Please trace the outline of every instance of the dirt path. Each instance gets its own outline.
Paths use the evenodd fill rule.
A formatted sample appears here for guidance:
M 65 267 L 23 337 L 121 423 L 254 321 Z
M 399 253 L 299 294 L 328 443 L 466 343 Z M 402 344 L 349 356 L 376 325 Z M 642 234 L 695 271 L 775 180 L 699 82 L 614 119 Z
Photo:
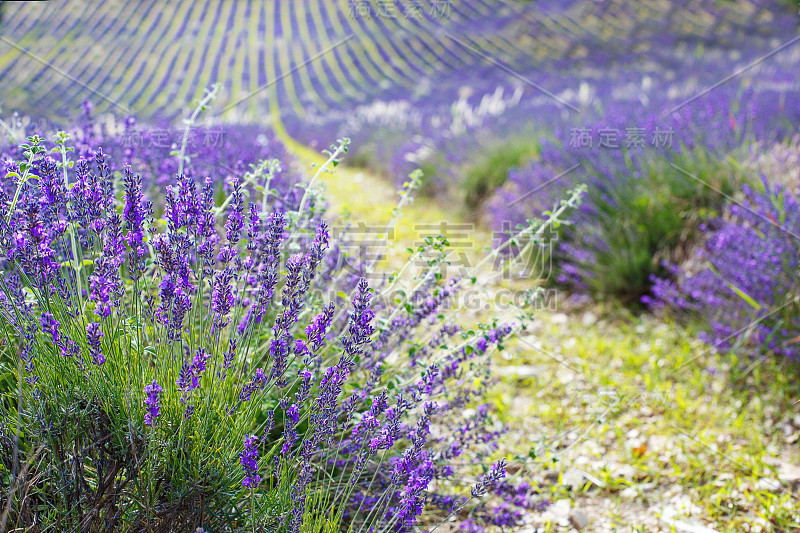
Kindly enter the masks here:
M 391 226 L 385 251 L 390 265 L 395 268 L 403 263 L 408 254 L 406 248 L 417 246 L 427 236 L 442 233 L 448 237 L 456 255 L 463 261 L 473 264 L 484 257 L 492 242 L 491 232 L 481 225 L 466 221 L 454 210 L 448 210 L 430 198 L 421 198 L 417 195 L 416 199 L 402 210 Z M 369 172 L 342 164 L 336 167 L 333 173 L 322 174 L 318 180 L 326 190 L 325 196 L 329 203 L 332 214 L 350 223 L 357 233 L 366 228 L 365 238 L 387 228 L 400 199 L 399 190 L 386 180 Z M 313 172 L 312 165 L 324 163 L 325 156 L 282 135 L 283 139 L 302 166 Z

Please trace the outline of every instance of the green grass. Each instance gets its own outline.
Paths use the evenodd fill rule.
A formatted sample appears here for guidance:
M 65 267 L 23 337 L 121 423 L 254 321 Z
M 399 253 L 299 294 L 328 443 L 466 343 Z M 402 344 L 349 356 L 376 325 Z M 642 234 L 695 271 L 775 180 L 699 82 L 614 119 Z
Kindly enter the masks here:
M 594 324 L 580 315 L 544 317 L 537 331 L 511 348 L 496 399 L 513 440 L 508 449 L 525 463 L 524 471 L 538 480 L 550 499 L 569 498 L 578 506 L 592 508 L 595 524 L 640 526 L 649 531 L 666 505 L 676 508 L 676 501 L 690 502 L 698 507 L 690 517 L 678 505 L 676 519 L 706 524 L 718 531 L 745 531 L 744 526 L 763 520 L 778 532 L 800 527 L 797 490 L 777 476 L 800 458 L 795 440 L 800 428 L 792 419 L 800 393 L 795 379 L 798 367 L 772 361 L 754 364 L 729 354 L 715 355 L 695 339 L 695 331 L 647 316 L 636 318 L 623 311 L 600 308 L 593 312 L 605 317 Z M 597 483 L 584 477 L 578 488 L 564 485 L 573 469 L 588 473 Z M 562 483 L 546 482 L 557 475 Z M 541 350 L 530 348 L 541 342 Z M 638 507 L 644 511 L 631 514 Z
M 482 205 L 496 190 L 506 182 L 509 170 L 522 165 L 537 155 L 540 149 L 538 143 L 524 138 L 506 139 L 499 142 L 494 146 L 487 147 L 481 151 L 481 157 L 475 162 L 466 168 L 464 174 L 465 179 L 461 188 L 464 194 L 463 202 L 469 214 L 475 217 L 480 211 Z

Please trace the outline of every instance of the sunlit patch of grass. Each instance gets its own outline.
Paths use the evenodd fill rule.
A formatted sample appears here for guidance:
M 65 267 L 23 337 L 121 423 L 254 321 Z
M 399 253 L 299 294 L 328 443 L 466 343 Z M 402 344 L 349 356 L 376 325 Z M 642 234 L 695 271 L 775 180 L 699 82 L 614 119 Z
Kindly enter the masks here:
M 403 264 L 408 255 L 407 249 L 419 246 L 426 236 L 434 236 L 440 233 L 446 235 L 450 240 L 451 265 L 456 267 L 475 264 L 484 256 L 486 248 L 492 244 L 492 234 L 482 225 L 464 221 L 458 214 L 428 198 L 410 203 L 393 219 L 393 213 L 397 206 L 400 197 L 394 185 L 365 170 L 339 165 L 333 173 L 321 175 L 318 182 L 324 189 L 333 215 L 339 219 L 335 222 L 350 224 L 353 229 L 350 233 L 374 244 L 369 253 L 381 253 L 385 256 L 375 267 L 384 269 Z M 326 157 L 282 134 L 281 138 L 298 159 L 298 164 L 309 167 L 323 163 Z
M 601 308 L 583 315 L 543 316 L 538 329 L 509 349 L 512 359 L 504 362 L 498 403 L 501 418 L 511 427 L 513 450 L 528 472 L 544 486 L 555 473 L 560 476 L 549 497 L 581 500 L 581 493 L 614 501 L 603 520 L 611 520 L 615 508 L 632 500 L 649 506 L 652 520 L 658 521 L 657 508 L 675 504 L 679 495 L 702 511 L 691 513 L 691 520 L 710 523 L 720 531 L 744 531 L 744 525 L 764 520 L 763 528 L 784 531 L 795 527 L 798 497 L 789 484 L 778 482 L 776 465 L 797 463 L 798 447 L 787 444 L 782 428 L 791 421 L 799 391 L 791 378 L 798 370 L 768 359 L 755 365 L 727 354 L 714 354 L 696 339 L 696 330 L 648 317 L 635 317 L 620 309 Z M 572 469 L 590 474 L 577 486 L 567 486 L 564 482 Z M 597 320 L 597 315 L 614 318 Z

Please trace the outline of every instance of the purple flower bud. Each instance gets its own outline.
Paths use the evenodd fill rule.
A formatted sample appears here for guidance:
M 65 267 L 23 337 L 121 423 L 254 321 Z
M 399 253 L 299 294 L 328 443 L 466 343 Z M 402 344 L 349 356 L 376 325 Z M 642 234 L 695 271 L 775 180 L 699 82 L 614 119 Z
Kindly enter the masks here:
M 60 324 L 54 317 L 51 313 L 43 313 L 40 319 L 43 332 L 48 333 L 52 336 L 52 342 L 56 345 L 59 341 L 60 337 L 59 332 L 59 328 Z
M 232 200 L 228 212 L 228 218 L 225 226 L 226 232 L 226 237 L 231 247 L 235 246 L 238 242 L 240 238 L 240 233 L 244 224 L 244 197 L 239 180 L 236 177 L 233 182 L 233 187 Z
M 484 496 L 488 490 L 492 488 L 503 479 L 505 478 L 506 474 L 505 468 L 507 463 L 505 458 L 504 458 L 493 464 L 488 473 L 482 476 L 476 484 L 471 489 L 471 493 L 472 497 L 476 498 Z
M 260 483 L 261 479 L 258 473 L 258 465 L 257 461 L 259 457 L 259 453 L 257 447 L 259 439 L 254 435 L 246 435 L 244 443 L 244 448 L 240 455 L 240 461 L 245 477 L 242 483 L 243 486 L 253 489 Z
M 105 362 L 105 358 L 101 350 L 101 342 L 103 337 L 103 333 L 100 329 L 100 324 L 96 323 L 89 323 L 86 329 L 87 335 L 87 344 L 88 344 L 91 356 L 95 365 L 100 366 Z
M 158 384 L 155 379 L 144 388 L 145 398 L 144 402 L 147 409 L 144 420 L 145 424 L 149 426 L 155 426 L 160 412 L 160 395 L 163 390 Z

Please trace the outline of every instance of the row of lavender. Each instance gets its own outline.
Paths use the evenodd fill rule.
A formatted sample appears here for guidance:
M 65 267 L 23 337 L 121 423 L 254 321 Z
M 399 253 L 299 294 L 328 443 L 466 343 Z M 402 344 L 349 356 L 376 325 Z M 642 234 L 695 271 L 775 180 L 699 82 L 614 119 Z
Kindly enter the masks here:
M 437 91 L 420 98 L 409 95 L 363 106 L 345 116 L 326 115 L 319 119 L 322 132 L 331 116 L 369 152 L 359 160 L 397 177 L 420 165 L 431 177 L 430 192 L 465 201 L 469 215 L 486 218 L 501 231 L 548 211 L 566 189 L 583 182 L 589 184 L 588 197 L 571 226 L 560 232 L 560 245 L 552 252 L 559 282 L 578 292 L 615 295 L 632 304 L 639 302 L 705 317 L 710 323 L 707 341 L 721 350 L 744 345 L 751 354 L 765 349 L 795 358 L 800 357 L 796 278 L 798 228 L 791 212 L 798 173 L 791 174 L 789 187 L 755 164 L 762 152 L 785 152 L 800 124 L 800 82 L 796 68 L 799 55 L 796 12 L 779 2 L 724 3 L 703 1 L 632 4 L 614 1 L 552 5 L 543 13 L 520 12 L 519 27 L 532 28 L 529 54 L 522 57 L 489 55 L 475 43 L 450 36 L 453 46 L 483 51 L 485 65 L 436 82 Z M 559 32 L 547 20 L 572 28 L 562 55 L 541 55 L 536 45 Z M 598 19 L 619 23 L 618 40 L 596 31 Z M 513 168 L 505 177 L 505 169 L 490 169 L 505 164 Z M 300 127 L 288 119 L 289 131 Z M 745 18 L 737 9 L 752 10 Z M 489 196 L 485 204 L 473 199 Z
M 218 80 L 226 84 L 221 100 L 230 118 L 259 120 L 269 108 L 300 117 L 323 114 L 375 98 L 401 96 L 421 89 L 420 78 L 432 79 L 451 70 L 478 64 L 482 61 L 466 49 L 454 48 L 441 38 L 443 30 L 486 45 L 493 54 L 514 46 L 500 38 L 501 30 L 517 17 L 513 0 L 300 0 L 289 4 L 273 0 L 250 0 L 221 5 L 212 1 L 198 2 L 183 0 L 166 5 L 150 0 L 139 5 L 113 0 L 99 4 L 74 3 L 64 6 L 18 3 L 4 6 L 0 29 L 10 45 L 0 53 L 0 85 L 7 107 L 35 114 L 74 107 L 88 97 L 101 96 L 101 110 L 135 114 L 142 118 L 165 117 L 173 119 L 181 115 L 181 105 L 200 95 L 205 87 Z M 47 57 L 47 62 L 38 62 L 36 57 Z
M 198 141 L 175 163 L 184 141 L 166 147 L 165 137 L 186 133 L 150 127 L 144 135 L 129 122 L 115 133 L 99 127 L 88 114 L 79 126 L 48 141 L 35 135 L 3 154 L 0 233 L 0 322 L 4 333 L 0 351 L 0 487 L 8 497 L 0 526 L 41 532 L 49 527 L 91 531 L 252 530 L 297 531 L 346 528 L 355 531 L 413 531 L 420 520 L 431 525 L 451 518 L 476 531 L 484 524 L 514 526 L 528 510 L 546 505 L 524 481 L 504 482 L 506 462 L 494 454 L 504 429 L 494 422 L 484 394 L 492 384 L 491 356 L 522 324 L 524 312 L 509 324 L 498 320 L 468 330 L 459 325 L 452 295 L 475 283 L 474 278 L 442 280 L 436 275 L 445 255 L 436 247 L 426 251 L 431 267 L 406 280 L 393 276 L 371 286 L 360 276 L 375 264 L 364 261 L 360 273 L 343 269 L 337 240 L 329 234 L 324 201 L 309 183 L 297 183 L 297 174 L 258 160 L 286 153 L 267 131 L 257 143 L 254 128 L 220 127 L 221 141 Z M 348 147 L 345 140 L 331 148 L 326 168 L 340 159 Z M 413 287 L 400 299 L 385 297 L 406 283 Z M 197 130 L 202 139 L 218 130 Z
M 507 181 L 487 206 L 494 223 L 519 222 L 548 210 L 561 192 L 575 182 L 589 183 L 588 199 L 574 217 L 574 224 L 560 233 L 561 242 L 552 253 L 557 267 L 557 282 L 581 293 L 615 295 L 631 303 L 641 301 L 652 308 L 698 317 L 710 323 L 704 338 L 717 349 L 741 348 L 750 354 L 767 352 L 800 358 L 797 338 L 800 332 L 797 267 L 800 256 L 800 221 L 797 217 L 797 195 L 800 182 L 800 149 L 797 136 L 800 112 L 796 93 L 784 103 L 770 95 L 738 90 L 724 87 L 674 112 L 654 115 L 629 106 L 605 118 L 602 127 L 572 129 L 568 133 L 542 139 L 537 160 L 510 172 Z
M 392 82 L 381 96 L 357 107 L 336 105 L 318 113 L 309 105 L 304 115 L 281 114 L 290 134 L 311 144 L 347 132 L 362 152 L 374 154 L 374 161 L 395 177 L 405 176 L 416 165 L 429 164 L 448 189 L 460 186 L 459 164 L 468 163 L 481 151 L 475 137 L 505 138 L 522 133 L 543 132 L 568 124 L 577 126 L 599 120 L 613 106 L 626 104 L 642 106 L 653 114 L 664 111 L 738 72 L 734 85 L 747 78 L 755 90 L 789 102 L 798 85 L 795 69 L 796 51 L 789 46 L 797 36 L 797 14 L 781 2 L 770 0 L 724 3 L 707 0 L 654 1 L 637 4 L 615 0 L 592 2 L 540 2 L 517 5 L 511 17 L 505 5 L 491 18 L 464 15 L 441 21 L 434 34 L 444 51 L 435 58 L 440 70 L 413 72 L 416 81 L 412 91 Z M 386 28 L 404 36 L 401 22 L 390 21 L 400 28 Z M 481 60 L 476 65 L 459 57 L 463 55 Z M 407 23 L 406 33 L 418 30 Z

